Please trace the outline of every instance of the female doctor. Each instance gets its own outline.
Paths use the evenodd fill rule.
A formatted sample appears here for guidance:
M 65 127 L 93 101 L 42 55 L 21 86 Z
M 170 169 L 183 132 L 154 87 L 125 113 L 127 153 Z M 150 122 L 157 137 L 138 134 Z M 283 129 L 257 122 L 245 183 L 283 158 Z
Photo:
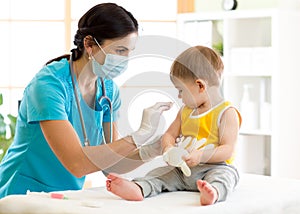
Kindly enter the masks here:
M 159 122 L 160 114 L 171 107 L 169 103 L 158 103 L 144 110 L 140 128 L 129 136 L 118 140 L 115 123 L 120 105 L 119 91 L 112 79 L 120 74 L 126 69 L 128 54 L 134 49 L 138 30 L 138 23 L 131 13 L 116 4 L 104 3 L 95 6 L 85 13 L 79 21 L 74 43 L 77 47 L 71 51 L 71 55 L 65 55 L 49 61 L 36 75 L 26 88 L 21 103 L 17 123 L 15 139 L 3 160 L 0 166 L 0 198 L 12 194 L 25 194 L 27 190 L 34 191 L 42 191 L 77 190 L 83 187 L 85 175 L 100 170 L 122 172 L 129 171 L 141 164 L 143 161 L 131 161 L 141 159 L 137 148 L 143 148 L 143 144 L 153 135 Z

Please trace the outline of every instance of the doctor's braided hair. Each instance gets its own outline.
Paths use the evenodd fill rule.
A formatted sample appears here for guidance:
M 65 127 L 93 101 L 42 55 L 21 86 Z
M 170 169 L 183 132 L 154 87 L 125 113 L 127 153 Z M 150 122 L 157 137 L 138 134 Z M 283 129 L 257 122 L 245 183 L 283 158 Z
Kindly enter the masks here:
M 78 29 L 75 35 L 74 40 L 74 45 L 77 47 L 71 50 L 73 62 L 77 60 L 83 55 L 84 49 L 84 38 L 87 36 L 91 36 L 97 39 L 100 45 L 102 44 L 104 40 L 117 38 L 124 37 L 131 33 L 138 32 L 138 22 L 131 13 L 126 10 L 122 7 L 114 3 L 103 3 L 94 6 L 83 15 L 80 19 L 78 23 Z M 68 54 L 56 58 L 49 61 L 45 64 L 48 64 L 54 61 L 58 61 L 64 58 L 70 59 L 70 55 Z

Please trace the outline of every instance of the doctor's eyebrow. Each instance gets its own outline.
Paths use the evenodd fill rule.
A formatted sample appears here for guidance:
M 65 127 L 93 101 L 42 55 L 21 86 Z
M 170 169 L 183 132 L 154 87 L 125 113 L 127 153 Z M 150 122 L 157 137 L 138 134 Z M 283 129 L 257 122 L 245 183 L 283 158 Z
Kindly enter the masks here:
M 121 46 L 116 46 L 115 48 L 123 49 L 127 51 L 130 50 L 131 51 L 135 49 L 135 47 L 134 47 L 131 49 L 128 48 L 128 47 L 120 45 Z
M 115 48 L 119 48 L 127 50 L 128 50 L 130 49 L 125 46 L 115 46 Z

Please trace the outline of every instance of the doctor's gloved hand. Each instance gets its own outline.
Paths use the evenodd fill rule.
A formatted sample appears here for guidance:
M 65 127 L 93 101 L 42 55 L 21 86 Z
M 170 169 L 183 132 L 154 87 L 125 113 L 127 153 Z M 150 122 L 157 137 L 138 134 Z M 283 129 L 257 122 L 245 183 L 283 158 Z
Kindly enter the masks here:
M 161 140 L 162 136 L 160 135 L 159 135 L 154 138 L 154 139 L 149 142 L 147 142 L 147 144 L 140 147 L 139 152 L 140 158 L 145 162 L 149 161 L 153 159 L 158 156 L 162 155 L 162 149 L 163 151 L 161 144 Z
M 163 155 L 163 160 L 171 166 L 180 167 L 181 171 L 183 172 L 185 176 L 189 177 L 191 175 L 191 171 L 189 167 L 183 159 L 183 157 L 189 154 L 188 151 L 182 148 L 178 147 L 170 147 Z
M 163 111 L 169 110 L 172 106 L 173 102 L 159 102 L 154 105 L 150 107 L 143 110 L 143 114 L 141 124 L 139 129 L 135 132 L 131 134 L 133 140 L 137 147 L 138 148 L 146 142 L 149 138 L 153 136 L 153 135 L 157 129 L 158 125 L 159 125 L 160 117 Z

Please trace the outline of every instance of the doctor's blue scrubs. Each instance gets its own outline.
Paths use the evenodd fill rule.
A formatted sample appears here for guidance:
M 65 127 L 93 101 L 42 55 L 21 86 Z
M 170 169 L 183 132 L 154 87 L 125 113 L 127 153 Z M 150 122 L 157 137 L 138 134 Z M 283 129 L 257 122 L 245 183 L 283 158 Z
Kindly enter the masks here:
M 21 102 L 14 141 L 9 149 L 0 166 L 0 198 L 12 194 L 26 194 L 26 190 L 35 191 L 43 191 L 45 192 L 67 190 L 78 190 L 82 188 L 85 178 L 77 178 L 70 173 L 60 162 L 55 155 L 44 138 L 39 122 L 45 120 L 69 120 L 75 129 L 83 145 L 83 135 L 79 118 L 78 108 L 75 101 L 73 88 L 69 66 L 67 59 L 63 59 L 49 64 L 41 69 L 26 88 Z M 104 80 L 107 96 L 111 99 L 113 113 L 110 115 L 109 109 L 99 105 L 98 100 L 102 94 L 101 80 L 97 80 L 97 91 L 95 107 L 96 110 L 90 108 L 83 100 L 80 93 L 76 81 L 76 89 L 78 92 L 84 120 L 91 146 L 102 144 L 102 122 L 106 122 L 115 121 L 121 104 L 118 86 L 111 80 Z

